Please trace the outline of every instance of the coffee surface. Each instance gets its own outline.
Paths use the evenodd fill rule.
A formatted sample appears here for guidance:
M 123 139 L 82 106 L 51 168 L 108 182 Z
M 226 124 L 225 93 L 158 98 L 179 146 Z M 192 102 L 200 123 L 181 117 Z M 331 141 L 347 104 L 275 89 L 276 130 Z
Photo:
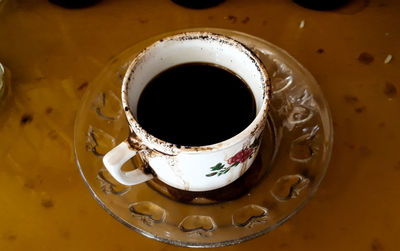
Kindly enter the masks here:
M 140 96 L 137 108 L 137 119 L 139 123 L 147 132 L 160 139 L 174 144 L 186 146 L 203 146 L 221 142 L 234 136 L 241 132 L 254 120 L 256 113 L 255 101 L 252 92 L 244 81 L 233 73 L 218 66 L 204 63 L 188 63 L 175 66 L 164 71 L 153 78 L 146 86 Z

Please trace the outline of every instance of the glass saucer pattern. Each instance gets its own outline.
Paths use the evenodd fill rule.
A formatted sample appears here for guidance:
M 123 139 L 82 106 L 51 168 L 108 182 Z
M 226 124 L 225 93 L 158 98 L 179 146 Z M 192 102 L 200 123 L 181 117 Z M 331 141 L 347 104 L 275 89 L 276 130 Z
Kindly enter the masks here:
M 257 162 L 262 171 L 252 178 L 255 184 L 239 197 L 228 201 L 215 203 L 212 199 L 199 197 L 191 198 L 191 203 L 183 203 L 169 198 L 170 194 L 155 182 L 128 187 L 117 183 L 107 172 L 102 163 L 102 156 L 128 136 L 129 130 L 121 104 L 120 95 L 121 82 L 128 65 L 142 49 L 159 39 L 182 31 L 178 31 L 159 35 L 138 43 L 113 58 L 96 79 L 91 82 L 76 118 L 74 141 L 76 160 L 81 174 L 89 190 L 101 206 L 116 219 L 128 227 L 145 236 L 164 242 L 181 246 L 194 247 L 216 247 L 236 244 L 257 237 L 274 229 L 283 223 L 301 209 L 316 191 L 325 174 L 329 163 L 333 140 L 332 121 L 327 103 L 313 76 L 292 57 L 275 45 L 256 37 L 230 30 L 203 28 L 184 31 L 208 31 L 230 36 L 244 44 L 256 53 L 268 69 L 272 82 L 273 91 L 269 116 L 269 122 L 262 141 Z M 139 163 L 141 159 L 135 158 L 124 167 L 132 169 L 132 163 Z M 205 198 L 207 203 L 200 205 Z

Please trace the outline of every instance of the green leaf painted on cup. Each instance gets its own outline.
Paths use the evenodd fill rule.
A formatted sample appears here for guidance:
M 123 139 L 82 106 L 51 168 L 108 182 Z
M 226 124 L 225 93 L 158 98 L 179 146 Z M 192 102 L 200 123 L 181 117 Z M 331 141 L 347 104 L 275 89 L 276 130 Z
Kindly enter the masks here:
M 211 167 L 211 171 L 215 171 L 220 170 L 223 168 L 224 168 L 225 165 L 221 163 L 219 163 L 213 167 Z

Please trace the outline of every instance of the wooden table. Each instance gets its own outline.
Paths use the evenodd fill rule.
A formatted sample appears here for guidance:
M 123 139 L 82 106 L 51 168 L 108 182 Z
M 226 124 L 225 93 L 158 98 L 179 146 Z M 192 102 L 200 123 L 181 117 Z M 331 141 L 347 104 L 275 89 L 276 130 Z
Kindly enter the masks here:
M 83 94 L 93 79 L 111 58 L 133 44 L 155 34 L 190 27 L 215 27 L 239 30 L 265 39 L 286 50 L 300 61 L 316 77 L 331 107 L 334 122 L 335 140 L 331 164 L 326 177 L 316 195 L 302 211 L 276 230 L 259 238 L 220 250 L 400 250 L 400 111 L 400 2 L 395 0 L 353 0 L 349 5 L 334 11 L 314 11 L 303 8 L 288 0 L 254 0 L 250 1 L 228 0 L 218 6 L 203 10 L 194 10 L 181 7 L 168 0 L 103 1 L 89 8 L 72 10 L 64 9 L 45 1 L 20 1 L 2 0 L 0 4 L 0 60 L 11 72 L 10 92 L 0 109 L 0 250 L 174 250 L 178 248 L 143 237 L 114 220 L 93 199 L 82 181 L 75 163 L 73 148 L 73 128 L 75 115 Z

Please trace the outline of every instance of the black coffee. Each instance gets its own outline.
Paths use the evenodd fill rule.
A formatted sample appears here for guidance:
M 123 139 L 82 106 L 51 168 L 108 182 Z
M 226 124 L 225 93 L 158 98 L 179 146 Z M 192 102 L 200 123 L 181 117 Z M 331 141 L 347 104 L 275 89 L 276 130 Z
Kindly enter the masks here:
M 211 64 L 199 63 L 187 63 L 170 68 L 160 73 L 149 82 L 142 92 L 138 102 L 137 113 L 137 119 L 140 125 L 149 133 L 160 139 L 172 143 L 185 146 L 200 146 L 212 144 L 226 140 L 236 135 L 246 128 L 253 120 L 256 114 L 255 101 L 252 93 L 247 84 L 236 75 L 231 72 Z

